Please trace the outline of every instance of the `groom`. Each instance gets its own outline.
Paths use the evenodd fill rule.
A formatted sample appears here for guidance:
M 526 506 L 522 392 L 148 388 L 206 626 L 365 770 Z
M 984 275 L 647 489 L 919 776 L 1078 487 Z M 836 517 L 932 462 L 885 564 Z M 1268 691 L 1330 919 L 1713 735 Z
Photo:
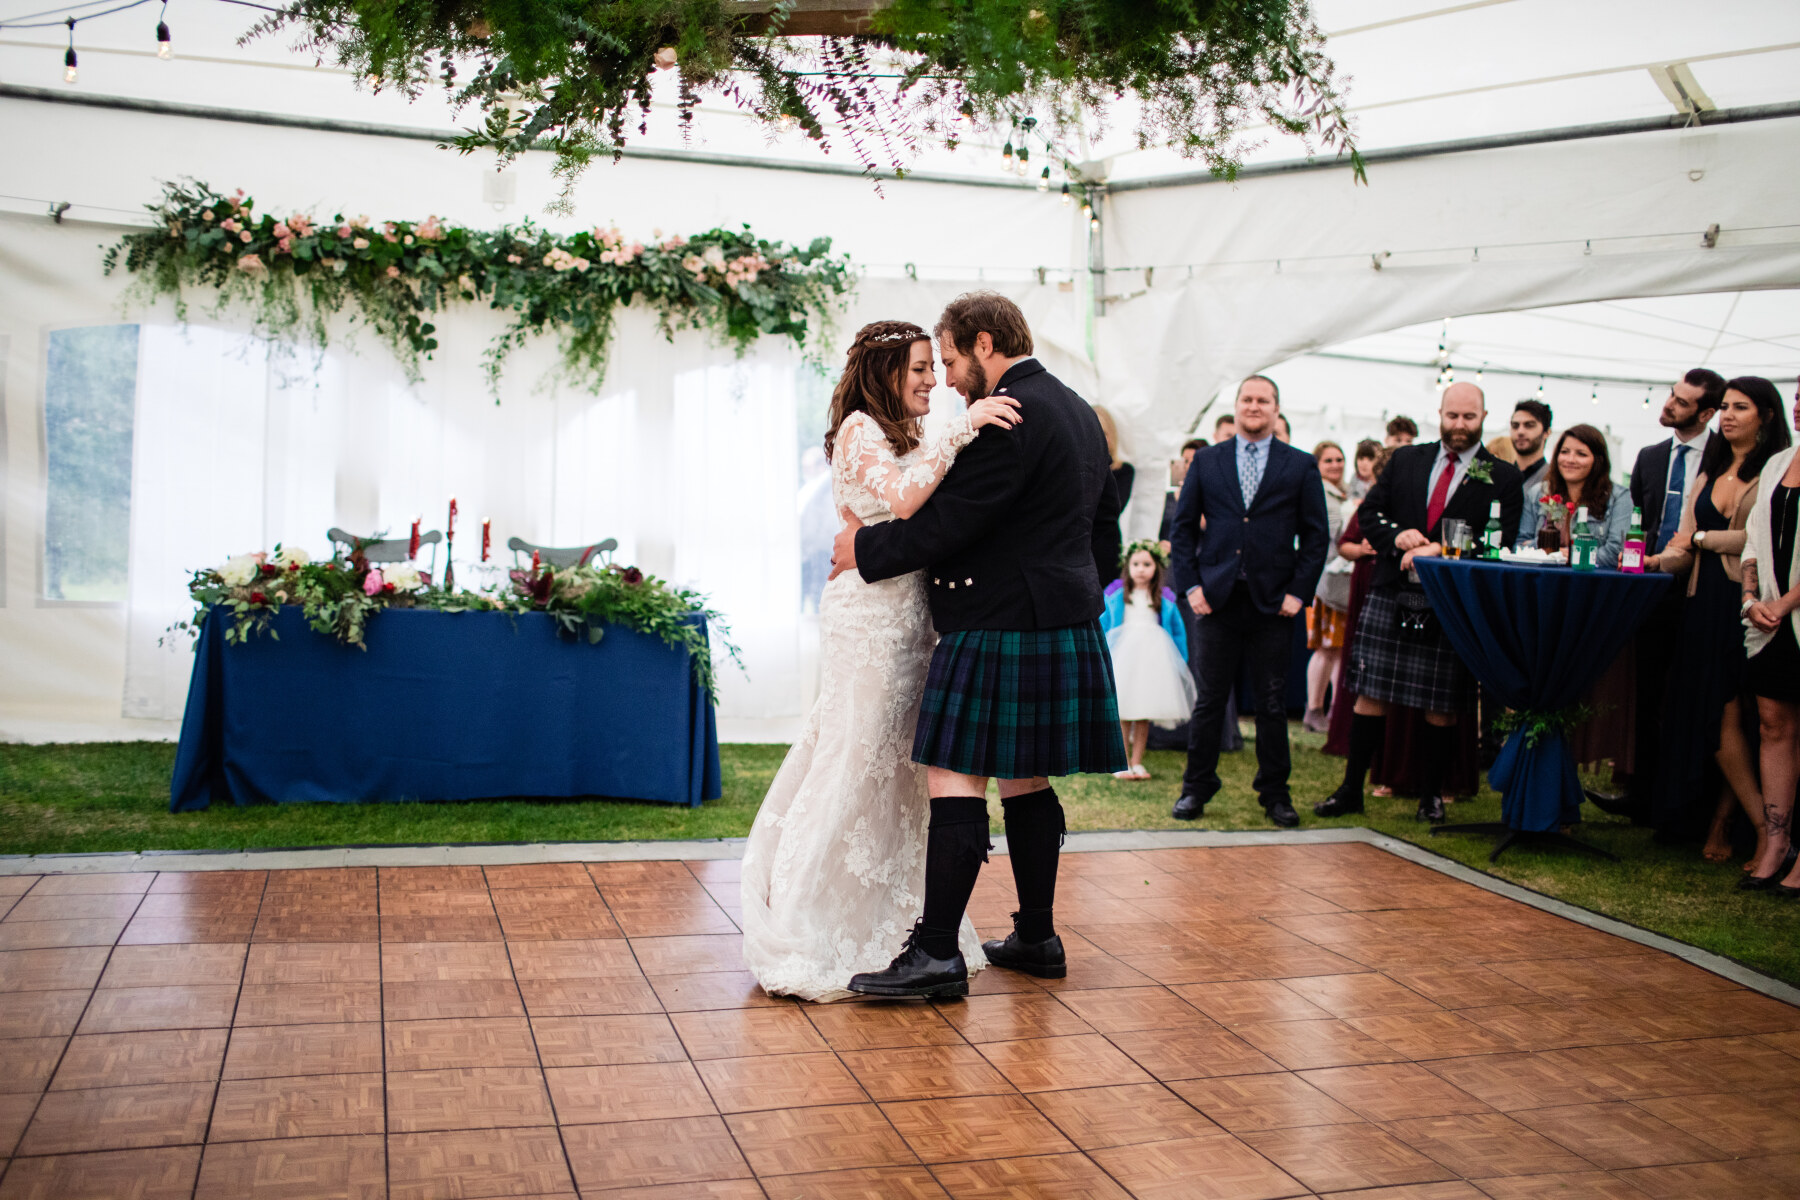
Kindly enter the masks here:
M 1097 621 L 1104 602 L 1094 569 L 1096 534 L 1116 530 L 1120 507 L 1102 427 L 1090 406 L 1032 359 L 1032 336 L 1020 308 L 995 292 L 974 292 L 953 300 L 934 328 L 948 383 L 970 403 L 994 393 L 1018 400 L 1021 421 L 1012 428 L 987 427 L 960 455 L 935 492 L 912 518 L 864 527 L 852 515 L 834 543 L 834 575 L 854 568 L 870 583 L 925 569 L 932 620 L 940 635 L 922 698 L 912 758 L 928 768 L 931 802 L 923 915 L 899 955 L 886 970 L 853 976 L 849 990 L 876 996 L 966 996 L 969 978 L 957 934 L 989 845 L 986 788 L 997 777 L 1018 901 L 1012 934 L 982 946 L 991 964 L 1046 978 L 1066 976 L 1066 958 L 1052 918 L 1064 814 L 1048 777 L 1122 770 L 1125 765 L 1108 647 Z

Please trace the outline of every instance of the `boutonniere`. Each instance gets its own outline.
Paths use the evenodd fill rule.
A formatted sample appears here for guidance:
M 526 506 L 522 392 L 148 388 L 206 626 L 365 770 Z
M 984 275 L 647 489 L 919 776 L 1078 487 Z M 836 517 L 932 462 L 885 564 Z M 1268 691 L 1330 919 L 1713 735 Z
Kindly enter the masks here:
M 1489 461 L 1475 458 L 1466 469 L 1466 478 L 1485 484 L 1492 484 L 1491 464 Z

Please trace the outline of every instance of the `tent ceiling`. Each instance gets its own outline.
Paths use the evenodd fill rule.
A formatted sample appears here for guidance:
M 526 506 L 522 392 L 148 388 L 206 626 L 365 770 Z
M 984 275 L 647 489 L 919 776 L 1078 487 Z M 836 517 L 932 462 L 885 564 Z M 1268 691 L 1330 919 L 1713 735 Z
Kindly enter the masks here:
M 1480 0 L 1447 6 L 1440 0 L 1317 0 L 1317 15 L 1342 74 L 1363 147 L 1373 149 L 1673 114 L 1675 110 L 1650 68 L 1685 62 L 1702 93 L 1721 109 L 1800 100 L 1800 6 L 1781 0 L 1749 0 L 1700 8 L 1670 0 Z M 86 22 L 77 29 L 82 92 L 439 130 L 473 123 L 472 113 L 455 114 L 434 90 L 413 103 L 393 94 L 371 95 L 344 72 L 292 51 L 280 37 L 235 44 L 256 15 L 250 8 L 208 1 L 170 9 L 177 57 L 168 63 L 154 58 L 155 8 L 144 5 Z M 658 78 L 658 107 L 640 144 L 793 161 L 856 164 L 843 138 L 829 157 L 796 133 L 777 138 L 721 101 L 710 104 L 685 140 L 673 113 L 673 78 Z M 1123 179 L 1192 173 L 1197 165 L 1168 151 L 1132 149 L 1129 114 L 1119 111 L 1088 147 L 1066 146 L 1071 158 L 1111 159 L 1113 177 Z M 0 28 L 0 81 L 59 88 L 63 30 L 56 28 Z M 975 137 L 956 153 L 927 148 L 914 169 L 992 180 L 998 169 L 998 137 Z M 1247 162 L 1301 158 L 1305 148 L 1294 139 L 1253 129 Z M 0 23 L 42 10 L 42 0 L 0 0 Z

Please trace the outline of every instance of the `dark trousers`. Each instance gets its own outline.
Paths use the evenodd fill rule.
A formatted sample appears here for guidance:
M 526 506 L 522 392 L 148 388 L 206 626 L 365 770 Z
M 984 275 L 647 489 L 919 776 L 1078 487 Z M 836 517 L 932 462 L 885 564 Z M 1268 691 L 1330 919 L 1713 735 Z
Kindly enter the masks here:
M 1288 784 L 1291 771 L 1285 689 L 1295 620 L 1259 612 L 1249 599 L 1247 586 L 1239 582 L 1223 605 L 1198 619 L 1196 632 L 1201 666 L 1182 792 L 1207 802 L 1222 787 L 1217 771 L 1224 710 L 1242 665 L 1248 674 L 1257 732 L 1257 788 L 1263 804 L 1290 799 Z
M 1672 648 L 1680 634 L 1685 597 L 1682 579 L 1678 578 L 1640 625 L 1634 637 L 1633 649 L 1637 655 L 1635 725 L 1635 765 L 1627 791 L 1637 820 L 1647 823 L 1650 819 L 1652 786 L 1662 766 L 1659 741 L 1667 694 Z

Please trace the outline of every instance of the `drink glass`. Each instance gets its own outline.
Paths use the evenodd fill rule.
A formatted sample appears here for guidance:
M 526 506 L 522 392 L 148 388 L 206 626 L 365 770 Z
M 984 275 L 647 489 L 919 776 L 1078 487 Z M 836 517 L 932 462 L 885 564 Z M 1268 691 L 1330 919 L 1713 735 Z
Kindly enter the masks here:
M 1460 559 L 1469 547 L 1470 532 L 1468 522 L 1457 519 L 1446 519 L 1442 526 L 1442 544 L 1448 557 Z

